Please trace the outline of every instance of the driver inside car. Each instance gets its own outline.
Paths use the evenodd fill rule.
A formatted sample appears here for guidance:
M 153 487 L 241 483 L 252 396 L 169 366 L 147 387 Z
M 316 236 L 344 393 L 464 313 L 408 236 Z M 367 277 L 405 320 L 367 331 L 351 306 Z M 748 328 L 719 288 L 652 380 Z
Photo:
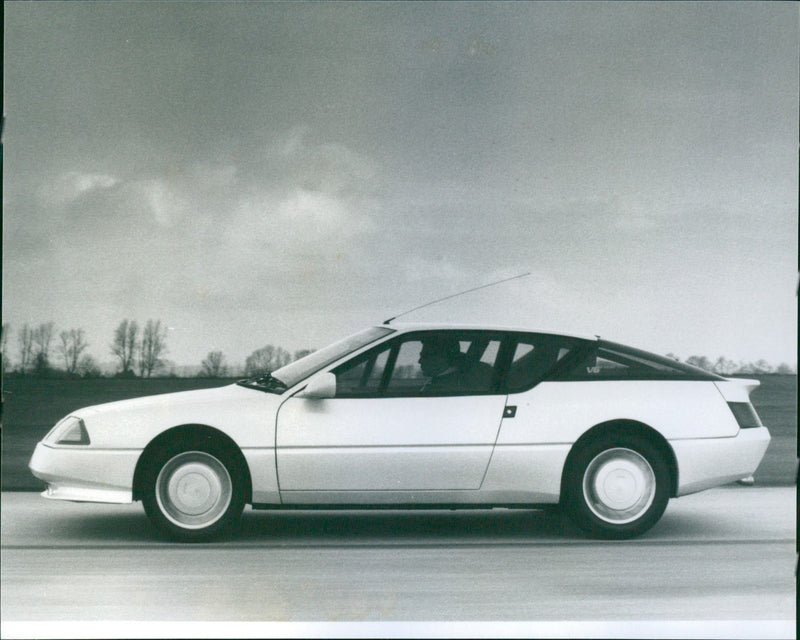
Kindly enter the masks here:
M 460 350 L 459 343 L 454 337 L 440 336 L 424 339 L 418 362 L 423 374 L 429 378 L 421 388 L 421 392 L 430 394 L 447 393 L 461 390 L 463 385 L 463 373 L 461 367 L 463 356 Z

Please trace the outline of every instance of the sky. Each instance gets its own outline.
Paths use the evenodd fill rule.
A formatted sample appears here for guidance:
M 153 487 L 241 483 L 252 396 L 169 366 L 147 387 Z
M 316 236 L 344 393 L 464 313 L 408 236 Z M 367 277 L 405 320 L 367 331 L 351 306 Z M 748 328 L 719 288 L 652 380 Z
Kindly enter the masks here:
M 5 4 L 3 176 L 3 323 L 10 325 L 9 355 L 17 360 L 16 332 L 24 325 L 54 321 L 57 331 L 83 327 L 96 360 L 109 361 L 114 328 L 123 320 L 160 320 L 167 328 L 167 359 L 179 365 L 198 365 L 211 350 L 222 350 L 231 365 L 269 343 L 293 351 L 318 347 L 431 300 L 523 273 L 531 274 L 409 313 L 402 320 L 501 324 L 605 337 L 657 352 L 797 364 L 798 6 L 794 3 L 440 2 L 310 3 L 10 2 Z

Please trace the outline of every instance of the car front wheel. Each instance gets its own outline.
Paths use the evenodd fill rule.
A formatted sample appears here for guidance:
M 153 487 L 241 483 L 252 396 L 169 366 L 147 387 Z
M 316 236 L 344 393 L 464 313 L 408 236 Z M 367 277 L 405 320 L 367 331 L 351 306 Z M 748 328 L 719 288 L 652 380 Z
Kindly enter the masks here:
M 653 526 L 661 517 L 669 500 L 669 470 L 660 452 L 645 438 L 632 436 L 606 436 L 592 442 L 577 452 L 566 472 L 563 503 L 568 514 L 576 524 L 593 536 L 612 539 L 630 538 L 641 534 Z
M 176 446 L 167 447 L 151 461 L 145 490 L 142 500 L 147 515 L 160 532 L 174 539 L 187 542 L 207 540 L 229 534 L 239 523 L 244 506 L 244 477 L 234 457 L 222 448 L 204 443 L 193 446 Z

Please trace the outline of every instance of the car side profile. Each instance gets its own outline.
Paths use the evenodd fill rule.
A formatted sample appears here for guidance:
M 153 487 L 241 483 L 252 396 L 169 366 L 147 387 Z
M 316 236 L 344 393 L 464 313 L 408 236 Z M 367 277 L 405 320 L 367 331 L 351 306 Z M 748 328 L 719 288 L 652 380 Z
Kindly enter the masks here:
M 180 541 L 208 540 L 234 531 L 247 504 L 256 509 L 367 508 L 539 508 L 556 504 L 589 535 L 606 538 L 630 538 L 646 531 L 660 519 L 670 499 L 739 480 L 755 472 L 771 439 L 748 398 L 759 381 L 725 378 L 665 357 L 606 340 L 518 328 L 386 323 L 369 328 L 265 375 L 218 388 L 138 398 L 80 409 L 61 420 L 36 447 L 29 469 L 48 486 L 42 495 L 51 499 L 119 503 L 139 501 L 160 533 Z

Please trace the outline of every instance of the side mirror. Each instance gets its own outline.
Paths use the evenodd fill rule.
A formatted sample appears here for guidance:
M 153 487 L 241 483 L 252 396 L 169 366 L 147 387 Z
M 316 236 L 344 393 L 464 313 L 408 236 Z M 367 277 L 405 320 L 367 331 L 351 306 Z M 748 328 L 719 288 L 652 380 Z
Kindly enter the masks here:
M 334 398 L 336 394 L 336 377 L 333 373 L 327 372 L 314 375 L 310 378 L 308 383 L 304 390 L 299 393 L 298 397 L 313 399 L 325 399 Z

